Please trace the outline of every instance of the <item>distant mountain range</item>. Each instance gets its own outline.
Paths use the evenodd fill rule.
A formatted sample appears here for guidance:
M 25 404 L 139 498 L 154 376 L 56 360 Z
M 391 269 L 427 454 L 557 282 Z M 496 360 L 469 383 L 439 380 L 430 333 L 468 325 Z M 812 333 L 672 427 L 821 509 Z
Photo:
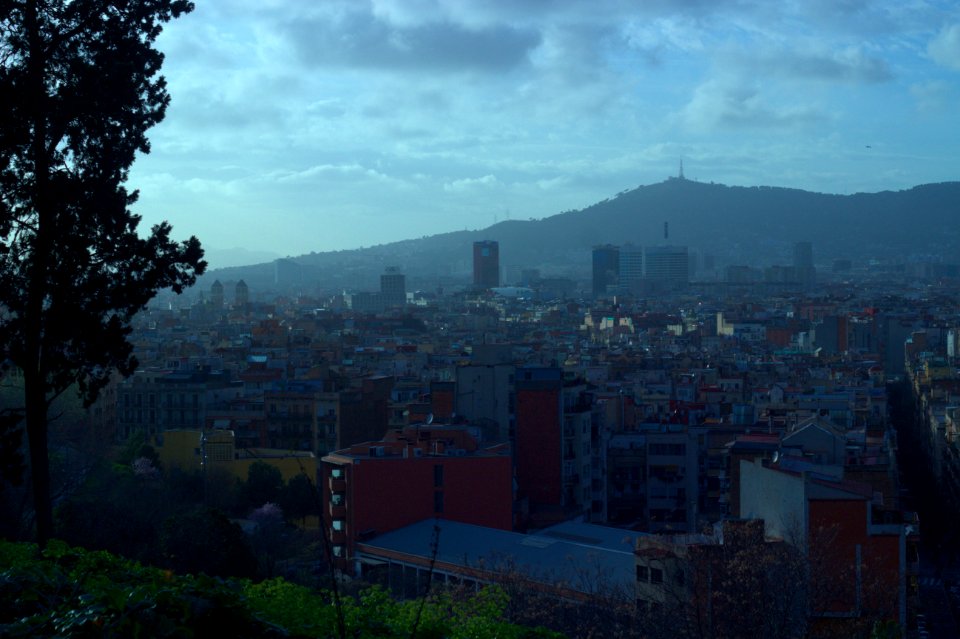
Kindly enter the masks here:
M 582 277 L 589 273 L 591 246 L 607 243 L 645 246 L 669 243 L 688 246 L 691 252 L 714 256 L 718 264 L 745 264 L 755 266 L 791 263 L 793 242 L 806 239 L 813 243 L 815 261 L 823 265 L 844 257 L 856 262 L 871 259 L 960 261 L 960 182 L 921 185 L 905 191 L 832 195 L 778 187 L 734 187 L 673 177 L 666 181 L 625 191 L 581 210 L 568 211 L 540 220 L 501 222 L 480 231 L 460 231 L 354 250 L 310 254 L 290 259 L 298 266 L 276 262 L 210 271 L 203 281 L 246 279 L 251 286 L 269 286 L 290 278 L 291 268 L 300 268 L 302 283 L 323 288 L 375 288 L 384 266 L 399 265 L 413 285 L 469 276 L 473 241 L 484 239 L 499 241 L 501 265 L 506 268 L 539 268 L 544 275 Z M 669 238 L 664 239 L 664 223 L 668 224 Z

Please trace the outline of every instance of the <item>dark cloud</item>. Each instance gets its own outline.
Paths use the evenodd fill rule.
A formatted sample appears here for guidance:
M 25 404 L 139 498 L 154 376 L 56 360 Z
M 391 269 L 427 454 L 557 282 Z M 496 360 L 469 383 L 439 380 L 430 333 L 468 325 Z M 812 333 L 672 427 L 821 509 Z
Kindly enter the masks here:
M 773 79 L 799 79 L 820 80 L 829 82 L 874 84 L 891 81 L 894 75 L 885 59 L 868 55 L 859 49 L 851 48 L 832 53 L 820 52 L 805 52 L 778 50 L 762 52 L 740 52 L 733 57 L 733 69 L 739 69 L 753 76 L 763 76 Z
M 285 26 L 302 60 L 311 65 L 440 71 L 505 71 L 525 63 L 529 52 L 540 44 L 540 35 L 534 31 L 519 29 L 508 26 L 494 26 L 472 29 L 447 22 L 422 24 L 408 27 L 393 26 L 368 14 L 353 13 L 336 20 L 306 20 Z
M 885 82 L 892 79 L 893 75 L 886 61 L 874 57 L 870 57 L 859 52 L 855 52 L 848 55 L 837 55 L 833 56 L 819 55 L 802 55 L 788 56 L 782 59 L 778 67 L 796 76 L 837 81 L 847 81 L 873 83 Z
M 828 119 L 824 114 L 810 108 L 784 109 L 749 104 L 742 102 L 731 102 L 721 111 L 717 113 L 717 124 L 727 127 L 760 129 L 805 126 L 815 126 L 824 124 Z

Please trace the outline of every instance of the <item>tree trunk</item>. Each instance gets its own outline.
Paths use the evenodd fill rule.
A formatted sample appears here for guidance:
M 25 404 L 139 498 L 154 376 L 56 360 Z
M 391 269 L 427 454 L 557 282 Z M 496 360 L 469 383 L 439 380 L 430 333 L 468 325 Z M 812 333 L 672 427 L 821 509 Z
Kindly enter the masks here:
M 50 485 L 46 402 L 42 388 L 29 373 L 25 378 L 26 420 L 26 428 L 28 436 L 29 452 L 37 537 L 37 543 L 42 550 L 53 534 L 52 506 L 50 496 Z
M 32 192 L 36 216 L 36 235 L 29 261 L 29 289 L 24 315 L 28 327 L 25 335 L 26 365 L 23 369 L 26 422 L 30 455 L 38 544 L 44 549 L 52 534 L 52 508 L 50 494 L 49 461 L 48 450 L 46 366 L 44 348 L 44 305 L 46 300 L 49 245 L 52 222 L 51 195 L 48 191 L 50 162 L 47 153 L 47 91 L 45 83 L 46 62 L 37 0 L 32 0 L 25 6 L 25 24 L 29 46 L 28 69 L 28 89 L 30 93 L 33 122 L 31 149 L 34 177 Z

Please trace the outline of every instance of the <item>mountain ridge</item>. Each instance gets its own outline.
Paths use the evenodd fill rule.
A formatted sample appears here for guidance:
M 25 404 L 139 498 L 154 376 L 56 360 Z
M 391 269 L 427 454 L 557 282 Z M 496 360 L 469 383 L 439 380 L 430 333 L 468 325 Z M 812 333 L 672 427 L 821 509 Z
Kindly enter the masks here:
M 591 246 L 607 243 L 646 246 L 664 243 L 664 221 L 669 225 L 669 243 L 689 246 L 691 251 L 717 256 L 721 263 L 790 264 L 792 243 L 803 239 L 813 242 L 816 259 L 909 259 L 920 254 L 942 259 L 959 253 L 960 227 L 954 223 L 960 210 L 960 181 L 922 184 L 904 190 L 838 195 L 777 186 L 730 186 L 671 177 L 664 181 L 627 190 L 581 209 L 564 211 L 538 220 L 505 220 L 484 229 L 456 231 L 363 248 L 309 254 L 288 258 L 323 280 L 343 279 L 373 286 L 384 266 L 399 265 L 413 280 L 462 276 L 469 273 L 472 241 L 486 239 L 499 241 L 501 266 L 540 268 L 545 274 L 572 275 L 589 269 Z M 277 262 L 255 265 L 212 270 L 207 278 L 260 280 L 265 285 Z

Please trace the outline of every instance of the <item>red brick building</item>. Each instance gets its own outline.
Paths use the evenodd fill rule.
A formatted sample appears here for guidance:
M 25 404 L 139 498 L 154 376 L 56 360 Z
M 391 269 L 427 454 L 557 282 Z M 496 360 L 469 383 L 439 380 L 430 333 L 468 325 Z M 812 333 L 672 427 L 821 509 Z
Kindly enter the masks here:
M 513 524 L 513 494 L 511 461 L 509 447 L 503 444 L 483 449 L 468 426 L 409 426 L 388 432 L 384 440 L 359 444 L 325 456 L 322 460 L 321 480 L 323 488 L 325 520 L 329 531 L 335 561 L 341 570 L 349 570 L 356 543 L 425 519 L 436 518 L 511 531 Z
M 810 613 L 816 626 L 854 625 L 861 619 L 891 619 L 903 625 L 906 621 L 906 587 L 911 568 L 907 558 L 914 556 L 916 539 L 906 521 L 891 519 L 892 512 L 881 507 L 869 485 L 810 472 L 786 471 L 758 460 L 740 460 L 741 481 L 740 490 L 742 517 L 764 519 L 767 536 L 778 537 L 804 548 L 809 562 L 810 578 Z
M 519 498 L 528 500 L 531 506 L 559 506 L 563 505 L 562 462 L 562 379 L 559 369 L 523 369 L 517 373 L 515 418 L 516 424 L 516 466 Z

